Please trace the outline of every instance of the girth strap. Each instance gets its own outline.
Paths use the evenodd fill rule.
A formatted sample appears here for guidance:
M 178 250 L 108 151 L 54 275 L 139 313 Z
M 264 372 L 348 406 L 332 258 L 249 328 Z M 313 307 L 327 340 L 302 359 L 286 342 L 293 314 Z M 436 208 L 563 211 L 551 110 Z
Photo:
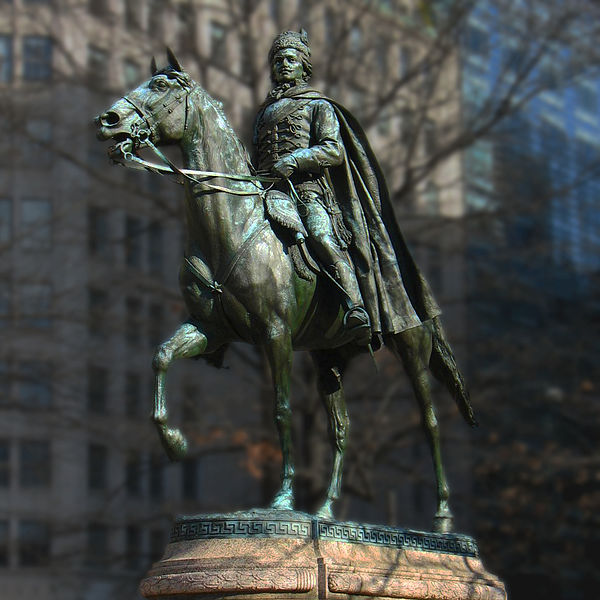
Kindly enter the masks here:
M 204 274 L 186 256 L 184 259 L 186 267 L 198 278 L 203 285 L 213 293 L 222 294 L 223 288 L 240 259 L 247 251 L 252 243 L 270 224 L 265 220 L 260 226 L 256 227 L 254 231 L 250 234 L 223 269 L 220 269 L 212 281 Z

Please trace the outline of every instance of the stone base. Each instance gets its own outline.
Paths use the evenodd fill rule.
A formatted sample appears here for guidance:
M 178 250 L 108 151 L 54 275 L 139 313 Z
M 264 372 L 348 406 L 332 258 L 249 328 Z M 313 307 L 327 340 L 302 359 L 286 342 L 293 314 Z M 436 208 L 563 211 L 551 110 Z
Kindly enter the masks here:
M 143 597 L 160 600 L 239 598 L 254 600 L 294 598 L 300 600 L 378 598 L 444 600 L 506 600 L 504 583 L 484 570 L 475 541 L 466 535 L 429 533 L 388 527 L 327 521 L 303 513 L 288 511 L 255 510 L 251 512 L 177 517 L 164 557 L 153 566 L 139 586 Z

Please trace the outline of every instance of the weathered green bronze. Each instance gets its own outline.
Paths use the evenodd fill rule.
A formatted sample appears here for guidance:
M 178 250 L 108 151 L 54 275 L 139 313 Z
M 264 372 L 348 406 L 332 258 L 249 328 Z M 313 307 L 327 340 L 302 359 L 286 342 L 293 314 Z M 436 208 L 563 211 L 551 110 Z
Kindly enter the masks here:
M 349 421 L 342 389 L 342 376 L 350 359 L 371 343 L 375 350 L 383 343 L 402 361 L 418 400 L 435 468 L 438 502 L 434 528 L 446 532 L 452 527 L 448 488 L 441 458 L 438 427 L 431 399 L 427 368 L 450 389 L 468 423 L 475 423 L 465 386 L 439 322 L 439 310 L 399 231 L 379 166 L 359 124 L 345 108 L 307 85 L 312 70 L 306 34 L 287 32 L 276 38 L 270 56 L 274 86 L 258 114 L 255 131 L 257 173 L 220 107 L 181 67 L 170 50 L 168 66 L 158 71 L 153 58 L 151 79 L 128 94 L 97 118 L 98 138 L 116 140 L 110 156 L 133 165 L 150 165 L 135 155 L 139 147 L 152 147 L 163 164 L 153 169 L 178 173 L 185 185 L 187 241 L 180 274 L 181 288 L 190 316 L 156 351 L 153 364 L 156 376 L 153 418 L 170 459 L 183 457 L 187 446 L 181 431 L 168 427 L 165 387 L 166 372 L 173 360 L 201 356 L 219 365 L 229 342 L 242 341 L 263 347 L 270 362 L 276 398 L 275 415 L 283 456 L 281 486 L 270 507 L 292 510 L 294 471 L 291 436 L 290 377 L 293 350 L 310 350 L 317 368 L 319 386 L 329 418 L 334 457 L 333 469 L 327 496 L 317 515 L 331 519 L 333 502 L 339 495 Z M 185 167 L 177 168 L 157 147 L 170 144 L 180 146 Z

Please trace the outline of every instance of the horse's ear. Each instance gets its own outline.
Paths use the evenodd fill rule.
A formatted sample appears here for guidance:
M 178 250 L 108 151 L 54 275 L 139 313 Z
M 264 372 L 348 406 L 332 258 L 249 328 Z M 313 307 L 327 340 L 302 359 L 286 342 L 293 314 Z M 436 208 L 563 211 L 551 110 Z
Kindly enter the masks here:
M 152 77 L 153 76 L 157 73 L 158 70 L 156 61 L 154 55 L 151 60 L 150 69 Z
M 183 70 L 179 63 L 179 62 L 170 47 L 167 47 L 166 50 L 167 56 L 169 63 L 170 66 L 175 70 L 179 72 L 183 72 Z

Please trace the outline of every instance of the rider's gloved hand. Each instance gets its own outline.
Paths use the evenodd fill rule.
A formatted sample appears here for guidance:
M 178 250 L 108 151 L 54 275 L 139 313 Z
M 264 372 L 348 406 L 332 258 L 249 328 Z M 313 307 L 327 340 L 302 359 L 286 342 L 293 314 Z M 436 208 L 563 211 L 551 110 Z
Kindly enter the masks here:
M 298 169 L 298 164 L 296 160 L 293 156 L 289 155 L 279 160 L 273 165 L 272 169 L 272 173 L 277 176 L 283 178 L 289 178 L 294 171 Z

